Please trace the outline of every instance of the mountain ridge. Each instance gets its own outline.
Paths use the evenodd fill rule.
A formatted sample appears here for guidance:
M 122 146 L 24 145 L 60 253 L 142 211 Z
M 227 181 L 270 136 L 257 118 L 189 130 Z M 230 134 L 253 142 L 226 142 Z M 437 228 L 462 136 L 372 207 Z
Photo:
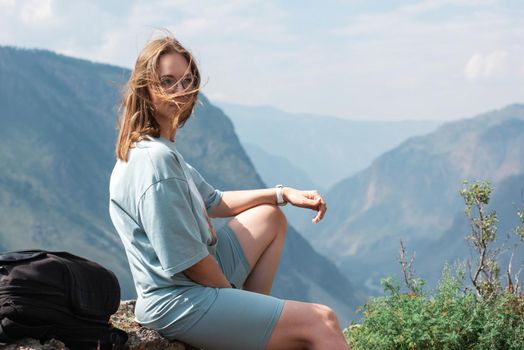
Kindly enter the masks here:
M 343 271 L 353 266 L 352 275 L 358 283 L 367 284 L 368 275 L 374 275 L 377 286 L 378 276 L 397 271 L 399 266 L 394 259 L 398 256 L 399 238 L 418 249 L 420 242 L 430 242 L 440 237 L 451 227 L 456 214 L 462 210 L 463 204 L 458 192 L 464 179 L 474 180 L 490 180 L 495 184 L 511 176 L 524 173 L 524 104 L 515 104 L 465 120 L 447 123 L 425 136 L 415 136 L 405 141 L 397 147 L 382 154 L 366 169 L 336 184 L 326 195 L 326 200 L 330 205 L 331 220 L 324 220 L 316 231 L 303 230 L 305 237 L 322 252 L 331 256 Z M 435 258 L 435 263 L 444 263 Z M 383 271 L 377 272 L 382 267 Z
M 329 188 L 338 181 L 349 176 L 362 169 L 366 168 L 373 159 L 384 151 L 395 146 L 409 136 L 416 134 L 427 133 L 441 123 L 433 122 L 385 122 L 348 120 L 331 116 L 319 116 L 314 114 L 285 112 L 275 108 L 246 106 L 224 103 L 217 104 L 231 117 L 240 139 L 243 144 L 255 144 L 269 154 L 282 155 L 292 164 L 308 174 L 310 178 L 324 188 Z M 253 158 L 255 165 L 259 163 L 259 159 Z M 266 141 L 271 138 L 271 142 Z

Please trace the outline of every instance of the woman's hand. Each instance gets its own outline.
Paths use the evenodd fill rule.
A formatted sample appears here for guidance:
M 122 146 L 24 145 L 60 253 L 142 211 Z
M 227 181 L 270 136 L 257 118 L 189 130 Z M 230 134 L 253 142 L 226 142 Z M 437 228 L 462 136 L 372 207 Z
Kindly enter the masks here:
M 318 212 L 316 216 L 312 219 L 312 223 L 316 223 L 315 224 L 323 218 L 327 209 L 326 203 L 318 191 L 314 190 L 310 191 L 303 191 L 297 190 L 293 188 L 288 187 L 284 187 L 283 192 L 283 199 L 287 202 L 291 203 L 295 206 L 312 209 Z

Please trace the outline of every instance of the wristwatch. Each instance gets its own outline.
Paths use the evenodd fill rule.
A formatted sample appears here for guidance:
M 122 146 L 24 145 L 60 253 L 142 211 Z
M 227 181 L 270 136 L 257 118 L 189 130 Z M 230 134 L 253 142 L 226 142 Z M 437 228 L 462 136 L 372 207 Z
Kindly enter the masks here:
M 276 201 L 278 206 L 284 206 L 288 203 L 283 199 L 283 187 L 285 187 L 281 184 L 279 184 L 275 186 L 276 190 Z

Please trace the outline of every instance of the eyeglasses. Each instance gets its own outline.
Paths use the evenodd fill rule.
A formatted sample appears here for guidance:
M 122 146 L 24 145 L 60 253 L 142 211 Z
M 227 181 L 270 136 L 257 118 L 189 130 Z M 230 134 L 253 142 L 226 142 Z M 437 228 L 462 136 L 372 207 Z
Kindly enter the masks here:
M 176 91 L 180 85 L 184 91 L 185 90 L 196 86 L 197 82 L 196 78 L 192 75 L 185 75 L 182 79 L 178 81 L 172 76 L 165 76 L 161 77 L 160 81 L 160 85 L 164 90 L 169 91 Z

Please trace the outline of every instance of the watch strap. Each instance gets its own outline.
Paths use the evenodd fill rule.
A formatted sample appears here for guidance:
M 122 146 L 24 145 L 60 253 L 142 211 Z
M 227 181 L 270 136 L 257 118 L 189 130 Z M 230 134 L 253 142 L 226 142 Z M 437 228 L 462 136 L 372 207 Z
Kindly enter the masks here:
M 279 184 L 275 186 L 276 188 L 276 201 L 278 206 L 284 206 L 288 203 L 284 200 L 283 195 L 283 187 L 285 187 L 281 184 Z

